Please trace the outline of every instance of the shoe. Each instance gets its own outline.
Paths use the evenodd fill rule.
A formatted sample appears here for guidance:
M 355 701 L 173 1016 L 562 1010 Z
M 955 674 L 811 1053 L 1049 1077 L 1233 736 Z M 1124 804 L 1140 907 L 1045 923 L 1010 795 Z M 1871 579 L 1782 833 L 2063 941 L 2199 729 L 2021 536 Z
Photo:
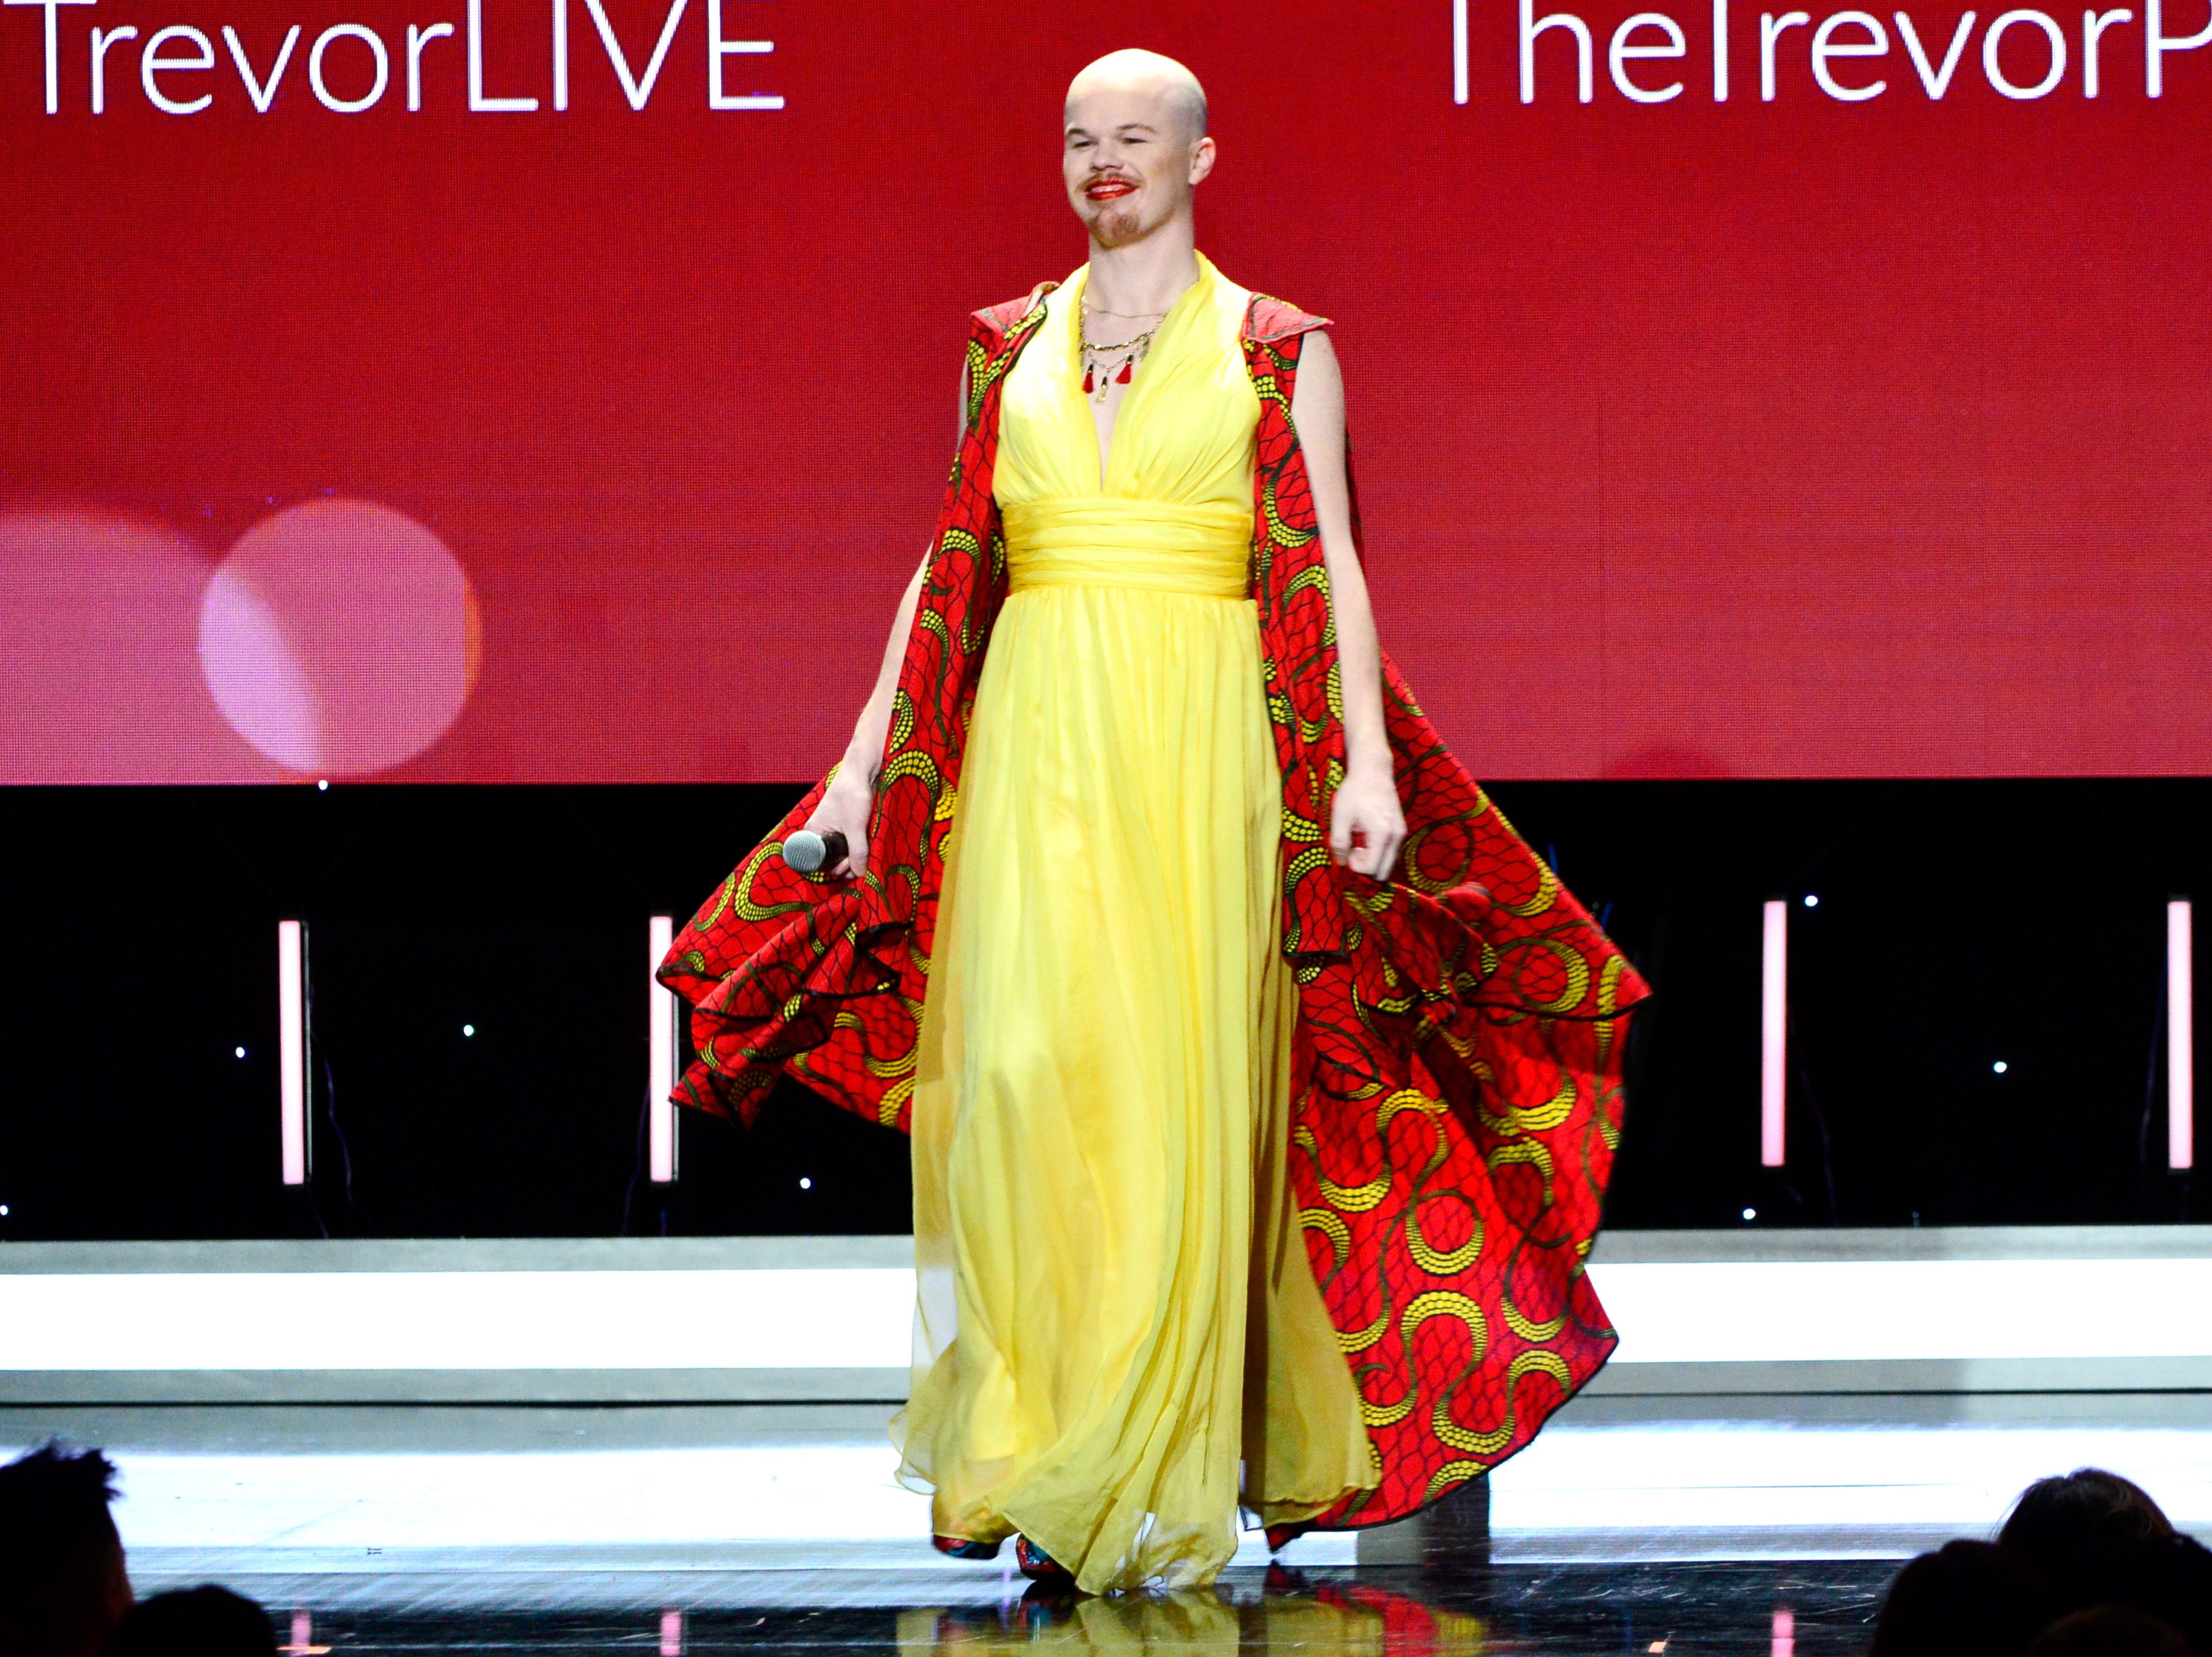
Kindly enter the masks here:
M 933 1535 L 933 1543 L 937 1551 L 952 1557 L 966 1560 L 988 1560 L 997 1557 L 1000 1547 L 1000 1541 L 981 1542 L 944 1535 Z
M 1313 1527 L 1302 1522 L 1268 1526 L 1266 1530 L 1266 1539 L 1270 1553 L 1278 1552 Z
M 1016 1539 L 1016 1562 L 1023 1574 L 1039 1582 L 1073 1582 L 1073 1574 L 1041 1549 L 1035 1546 L 1024 1537 L 1018 1536 Z

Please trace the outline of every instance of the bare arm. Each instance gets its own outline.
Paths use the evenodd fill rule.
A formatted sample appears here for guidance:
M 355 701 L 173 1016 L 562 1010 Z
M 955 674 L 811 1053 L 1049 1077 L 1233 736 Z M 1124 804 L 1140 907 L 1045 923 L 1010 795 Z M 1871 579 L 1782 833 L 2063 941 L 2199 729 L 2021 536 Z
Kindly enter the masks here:
M 904 589 L 873 689 L 863 707 L 836 775 L 805 826 L 817 833 L 841 832 L 848 844 L 848 858 L 825 872 L 835 877 L 849 878 L 866 871 L 868 848 L 868 831 L 877 776 L 880 768 L 901 667 L 928 560 L 926 555 Z
M 900 601 L 872 690 L 862 709 L 835 777 L 805 826 L 817 833 L 841 832 L 849 847 L 847 859 L 825 871 L 833 877 L 851 877 L 865 871 L 875 786 L 888 733 L 898 679 L 933 548 L 927 549 Z M 960 388 L 961 430 L 964 434 L 968 381 L 963 367 Z
M 1346 744 L 1346 776 L 1334 798 L 1328 837 L 1333 857 L 1361 874 L 1386 879 L 1395 866 L 1405 832 L 1384 717 L 1380 646 L 1367 588 L 1352 541 L 1346 452 L 1343 386 L 1339 362 L 1327 333 L 1317 330 L 1306 335 L 1292 400 L 1292 416 L 1307 462 L 1335 621 Z

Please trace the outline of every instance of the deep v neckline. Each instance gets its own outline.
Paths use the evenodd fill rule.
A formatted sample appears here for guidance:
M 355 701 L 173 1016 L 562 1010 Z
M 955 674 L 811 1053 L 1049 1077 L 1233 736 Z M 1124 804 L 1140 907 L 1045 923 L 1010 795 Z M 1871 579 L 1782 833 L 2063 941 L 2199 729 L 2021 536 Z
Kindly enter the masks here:
M 1080 403 L 1092 439 L 1090 447 L 1095 461 L 1095 494 L 1104 499 L 1114 456 L 1118 452 L 1132 408 L 1146 378 L 1146 369 L 1160 352 L 1163 337 L 1194 294 L 1206 281 L 1207 273 L 1201 255 L 1198 276 L 1181 292 L 1153 330 L 1153 344 L 1133 367 L 1115 413 L 1111 433 L 1102 434 L 1091 398 L 1081 391 L 1080 371 L 1084 343 L 1084 301 L 1088 291 L 1088 267 L 1073 296 L 1073 367 L 1066 381 L 1069 394 Z

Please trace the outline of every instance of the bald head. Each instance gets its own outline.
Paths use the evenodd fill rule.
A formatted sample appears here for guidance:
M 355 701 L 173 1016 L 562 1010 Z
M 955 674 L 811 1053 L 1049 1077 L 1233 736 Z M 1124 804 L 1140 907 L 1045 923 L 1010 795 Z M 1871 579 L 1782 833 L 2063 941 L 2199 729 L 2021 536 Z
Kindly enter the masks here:
M 1172 241 L 1192 238 L 1193 191 L 1211 172 L 1217 146 L 1206 133 L 1206 97 L 1196 78 L 1182 64 L 1152 52 L 1129 49 L 1112 53 L 1086 66 L 1070 84 L 1064 111 L 1063 173 L 1072 207 L 1089 228 L 1095 249 L 1111 249 L 1150 240 L 1165 230 Z
M 1084 101 L 1103 94 L 1118 100 L 1132 99 L 1157 102 L 1163 112 L 1170 118 L 1184 143 L 1194 143 L 1206 135 L 1208 113 L 1206 95 L 1196 76 L 1179 61 L 1139 48 L 1111 52 L 1085 67 L 1073 80 L 1066 93 L 1066 107 L 1071 119 Z

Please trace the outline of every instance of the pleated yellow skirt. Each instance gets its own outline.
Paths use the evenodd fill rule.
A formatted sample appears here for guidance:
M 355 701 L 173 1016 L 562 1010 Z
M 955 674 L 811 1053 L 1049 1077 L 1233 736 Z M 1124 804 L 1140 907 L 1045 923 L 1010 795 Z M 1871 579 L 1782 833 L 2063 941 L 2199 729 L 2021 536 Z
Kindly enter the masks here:
M 1209 1581 L 1235 1551 L 1239 1500 L 1275 1519 L 1310 1514 L 1370 1478 L 1356 1395 L 1322 1308 L 1285 1191 L 1285 1119 L 1294 997 L 1276 926 L 1280 783 L 1263 704 L 1256 615 L 1246 598 L 1088 584 L 1080 572 L 1013 591 L 997 621 L 979 688 L 934 945 L 913 1120 L 915 1226 L 921 1282 L 913 1399 L 897 1426 L 907 1483 L 933 1490 L 937 1532 L 981 1541 L 1021 1531 L 1093 1590 Z

